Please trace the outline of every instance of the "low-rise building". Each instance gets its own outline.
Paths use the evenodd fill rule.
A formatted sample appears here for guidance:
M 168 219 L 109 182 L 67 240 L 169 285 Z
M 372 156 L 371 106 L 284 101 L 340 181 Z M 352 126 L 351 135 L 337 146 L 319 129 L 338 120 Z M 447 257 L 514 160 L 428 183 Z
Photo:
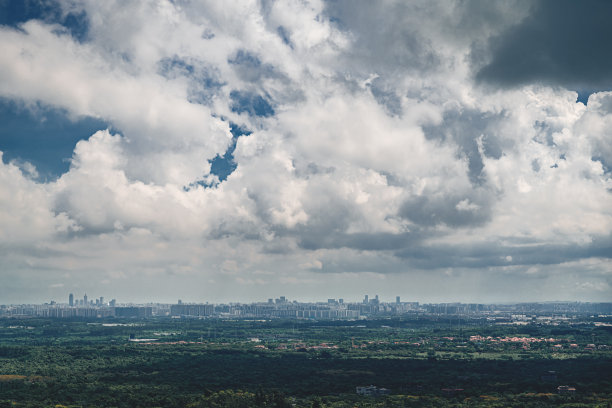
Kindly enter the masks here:
M 576 390 L 575 387 L 571 387 L 566 385 L 562 385 L 557 387 L 557 392 L 560 394 L 575 394 Z
M 367 396 L 375 396 L 388 395 L 390 394 L 390 390 L 385 388 L 380 388 L 373 385 L 368 385 L 370 386 L 357 386 L 356 388 L 356 392 L 358 395 Z

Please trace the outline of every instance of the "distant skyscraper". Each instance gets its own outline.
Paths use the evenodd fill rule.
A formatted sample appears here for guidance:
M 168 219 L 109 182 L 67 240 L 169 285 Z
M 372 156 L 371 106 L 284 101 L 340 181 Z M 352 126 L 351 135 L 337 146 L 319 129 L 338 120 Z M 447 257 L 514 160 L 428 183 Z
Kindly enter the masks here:
M 86 307 L 88 304 L 88 298 L 86 294 L 85 294 L 83 299 L 83 303 Z
M 364 298 L 364 299 L 363 303 L 366 304 L 370 303 L 369 302 L 369 296 L 366 294 Z
M 69 295 L 69 306 L 74 306 L 74 296 L 71 292 Z
M 400 296 L 396 296 L 396 304 L 400 304 L 401 303 L 400 300 Z
M 100 305 L 103 306 L 104 304 L 104 297 L 101 296 L 100 299 Z

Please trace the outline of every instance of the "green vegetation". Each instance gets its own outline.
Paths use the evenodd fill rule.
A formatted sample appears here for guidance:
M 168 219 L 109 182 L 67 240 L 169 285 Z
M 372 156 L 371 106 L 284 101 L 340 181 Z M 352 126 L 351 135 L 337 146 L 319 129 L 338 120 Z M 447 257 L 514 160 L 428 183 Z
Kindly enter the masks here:
M 588 324 L 557 326 L 464 326 L 398 319 L 320 322 L 289 320 L 270 321 L 173 319 L 143 320 L 75 321 L 43 319 L 0 319 L 0 407 L 384 407 L 483 407 L 524 406 L 609 407 L 612 401 L 612 329 Z M 392 395 L 375 398 L 355 395 L 355 387 L 371 384 L 390 389 Z M 561 395 L 556 392 L 559 385 L 576 387 L 575 393 Z

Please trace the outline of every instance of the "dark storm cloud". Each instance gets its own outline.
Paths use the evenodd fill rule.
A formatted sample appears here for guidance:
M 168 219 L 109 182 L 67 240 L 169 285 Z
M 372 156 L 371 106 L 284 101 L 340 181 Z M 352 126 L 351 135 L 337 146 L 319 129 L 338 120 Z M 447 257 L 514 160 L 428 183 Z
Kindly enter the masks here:
M 310 250 L 347 248 L 362 251 L 388 251 L 399 259 L 407 262 L 412 267 L 421 269 L 458 268 L 482 268 L 512 266 L 552 265 L 592 258 L 612 258 L 612 236 L 601 236 L 594 238 L 589 244 L 555 244 L 532 242 L 528 239 L 522 241 L 504 242 L 500 241 L 476 244 L 427 244 L 424 240 L 434 234 L 422 231 L 411 233 L 394 234 L 386 233 L 371 233 L 349 234 L 336 232 L 325 235 L 302 233 L 298 244 L 301 248 Z M 367 268 L 363 270 L 376 270 L 376 268 Z M 352 270 L 362 270 L 357 267 Z
M 301 248 L 310 250 L 348 248 L 363 251 L 398 250 L 418 242 L 423 238 L 419 233 L 404 233 L 400 234 L 384 233 L 331 233 L 326 235 L 312 234 L 304 232 L 299 235 L 300 239 L 299 244 Z
M 474 190 L 470 197 L 465 197 L 449 195 L 433 195 L 412 197 L 405 202 L 400 209 L 399 215 L 422 227 L 433 227 L 441 224 L 452 227 L 481 226 L 491 219 L 491 215 L 489 199 L 485 193 L 478 190 Z
M 612 2 L 601 0 L 584 1 L 564 0 L 541 0 L 534 8 L 533 12 L 521 22 L 489 40 L 483 54 L 473 48 L 473 56 L 476 60 L 482 57 L 489 60 L 476 73 L 477 80 L 487 83 L 504 87 L 508 87 L 538 82 L 551 85 L 557 85 L 576 90 L 603 90 L 612 88 L 612 55 L 609 44 L 612 37 L 612 25 L 609 20 L 612 15 Z
M 552 265 L 584 259 L 593 258 L 612 258 L 612 236 L 601 236 L 594 238 L 589 244 L 553 244 L 531 243 L 527 239 L 522 245 L 516 239 L 513 244 L 506 242 L 496 242 L 479 244 L 459 245 L 451 245 L 411 246 L 395 253 L 398 257 L 408 259 L 412 265 L 419 268 L 430 269 L 451 267 L 476 268 L 517 265 Z

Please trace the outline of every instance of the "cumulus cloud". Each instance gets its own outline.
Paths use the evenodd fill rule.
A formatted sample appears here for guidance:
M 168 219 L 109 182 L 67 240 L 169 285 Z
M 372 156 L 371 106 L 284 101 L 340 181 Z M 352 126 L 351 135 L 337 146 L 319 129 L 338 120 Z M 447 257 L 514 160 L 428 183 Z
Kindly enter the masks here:
M 534 23 L 553 4 L 545 1 L 528 8 L 519 2 L 441 1 L 368 3 L 307 1 L 259 2 L 57 2 L 58 15 L 79 15 L 87 32 L 76 36 L 61 19 L 27 18 L 15 25 L 0 27 L 0 97 L 60 110 L 73 118 L 96 117 L 111 127 L 82 137 L 74 146 L 69 170 L 52 181 L 40 181 L 28 159 L 0 164 L 0 262 L 13 293 L 22 293 L 38 279 L 45 295 L 59 294 L 75 285 L 89 291 L 99 284 L 106 292 L 142 298 L 149 296 L 213 300 L 264 299 L 285 291 L 292 296 L 312 297 L 312 292 L 334 298 L 345 289 L 355 296 L 374 286 L 388 294 L 438 299 L 440 287 L 455 299 L 485 300 L 478 291 L 506 296 L 507 287 L 521 288 L 526 297 L 604 298 L 610 269 L 612 219 L 611 138 L 612 99 L 607 91 L 592 94 L 587 105 L 576 103 L 576 85 L 591 72 L 580 64 L 564 63 L 557 45 L 548 43 L 561 24 L 546 16 L 537 31 Z M 525 66 L 506 72 L 504 61 L 521 50 L 529 34 L 535 38 Z M 548 76 L 539 65 L 528 61 L 541 49 L 554 66 Z M 530 278 L 547 282 L 543 293 L 525 289 Z M 579 53 L 586 36 L 579 33 L 570 48 Z M 556 10 L 563 22 L 571 17 L 572 5 Z M 219 160 L 230 163 L 219 173 Z M 482 83 L 502 85 L 494 89 Z
M 29 244 L 36 245 L 52 237 L 56 234 L 62 234 L 70 230 L 77 230 L 78 226 L 74 222 L 65 212 L 53 212 L 51 204 L 52 196 L 46 186 L 37 183 L 25 175 L 22 169 L 12 163 L 6 164 L 0 162 L 0 241 L 7 248 Z M 0 160 L 3 155 L 0 151 Z M 29 166 L 24 166 L 27 171 Z
M 571 0 L 541 0 L 531 4 L 522 4 L 532 8 L 532 12 L 517 24 L 488 39 L 486 51 L 475 52 L 477 64 L 481 64 L 476 74 L 476 78 L 484 82 L 502 86 L 514 86 L 537 82 L 552 85 L 558 85 L 577 90 L 609 90 L 612 59 L 608 50 L 608 40 L 612 34 L 612 29 L 607 18 L 612 11 L 612 4 L 605 2 L 594 2 L 587 7 Z
M 208 172 L 205 160 L 225 151 L 231 139 L 229 125 L 212 116 L 209 108 L 188 101 L 184 84 L 166 79 L 154 73 L 142 73 L 135 75 L 90 45 L 77 43 L 57 26 L 50 26 L 34 20 L 21 25 L 20 30 L 5 28 L 1 29 L 2 46 L 0 50 L 6 57 L 0 65 L 0 74 L 3 78 L 0 92 L 5 96 L 28 101 L 37 101 L 62 108 L 76 116 L 102 117 L 124 132 L 129 139 L 128 147 L 137 155 L 130 163 L 130 173 L 139 179 L 161 183 L 169 182 L 186 184 L 200 178 Z M 191 156 L 191 160 L 183 161 L 184 156 Z M 197 158 L 204 158 L 199 163 Z

